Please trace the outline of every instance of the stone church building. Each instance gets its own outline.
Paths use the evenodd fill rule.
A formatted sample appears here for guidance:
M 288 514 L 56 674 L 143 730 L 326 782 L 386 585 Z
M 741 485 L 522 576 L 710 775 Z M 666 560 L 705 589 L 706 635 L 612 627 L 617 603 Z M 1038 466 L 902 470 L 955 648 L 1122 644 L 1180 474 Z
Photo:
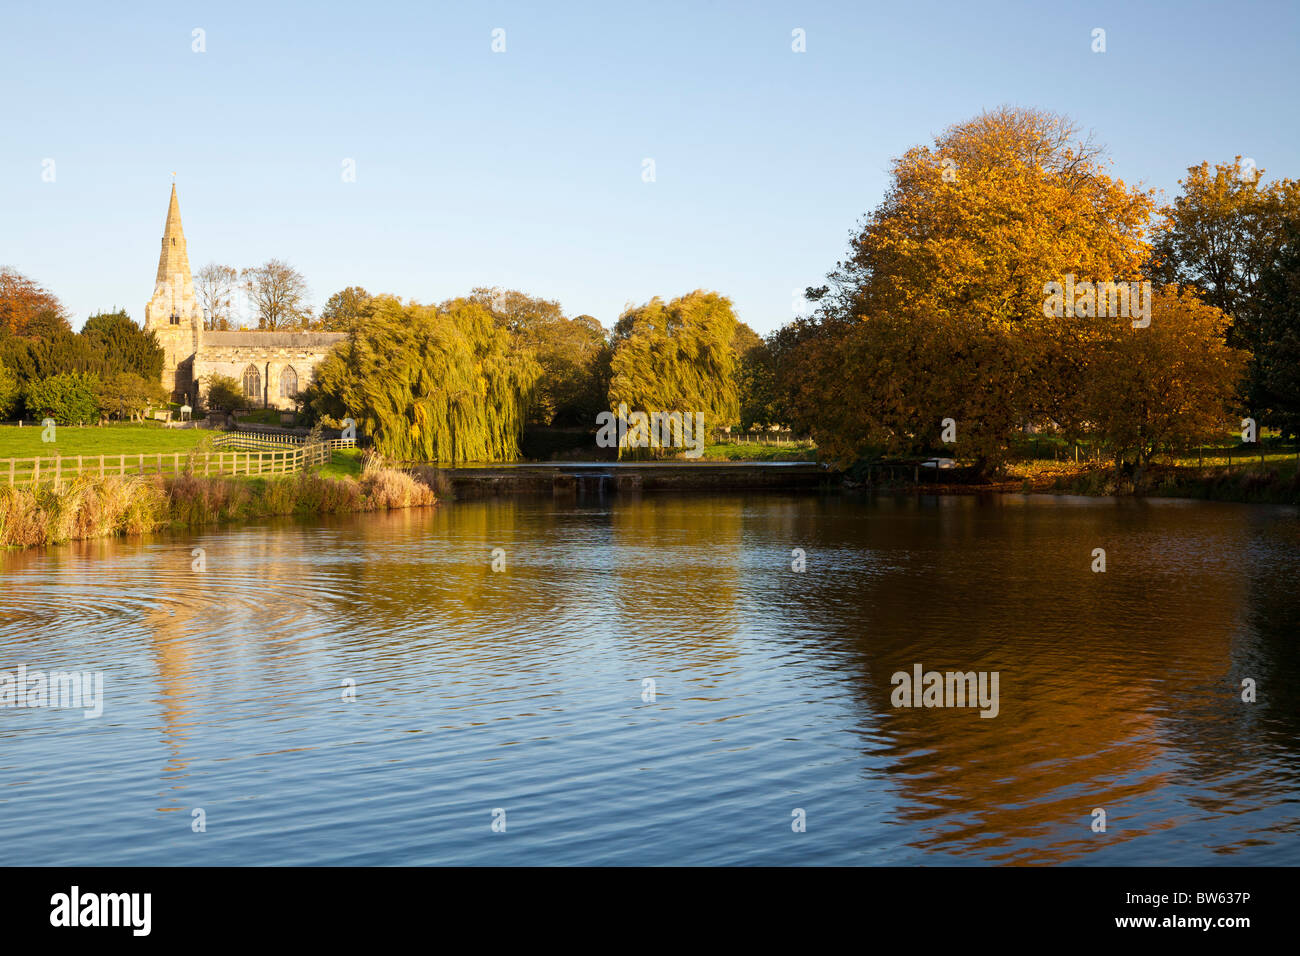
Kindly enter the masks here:
M 196 298 L 175 187 L 173 183 L 153 296 L 146 306 L 144 330 L 154 332 L 165 353 L 162 383 L 176 401 L 192 404 L 200 393 L 206 396 L 209 375 L 226 375 L 240 382 L 249 408 L 294 409 L 294 397 L 310 383 L 315 368 L 333 346 L 347 337 L 344 333 L 289 331 L 213 331 L 204 329 L 204 316 Z

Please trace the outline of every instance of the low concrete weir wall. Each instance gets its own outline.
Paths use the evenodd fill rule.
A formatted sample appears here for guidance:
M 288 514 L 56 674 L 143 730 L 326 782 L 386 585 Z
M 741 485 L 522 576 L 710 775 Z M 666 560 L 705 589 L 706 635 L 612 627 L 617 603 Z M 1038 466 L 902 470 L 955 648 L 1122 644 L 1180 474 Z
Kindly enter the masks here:
M 459 467 L 442 469 L 457 498 L 528 494 L 549 494 L 563 496 L 636 493 L 658 491 L 691 491 L 812 490 L 833 480 L 827 470 L 815 463 L 552 463 Z

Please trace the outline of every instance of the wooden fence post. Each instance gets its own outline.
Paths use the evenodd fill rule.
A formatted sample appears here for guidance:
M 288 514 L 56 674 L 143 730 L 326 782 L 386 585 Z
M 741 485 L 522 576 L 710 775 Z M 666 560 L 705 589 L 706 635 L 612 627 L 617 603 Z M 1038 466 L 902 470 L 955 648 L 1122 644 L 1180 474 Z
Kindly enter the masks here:
M 40 462 L 40 458 L 38 455 L 34 460 L 34 465 L 32 481 L 33 487 L 39 480 Z
M 144 466 L 144 460 L 142 452 L 138 457 L 138 468 L 140 476 L 145 474 Z

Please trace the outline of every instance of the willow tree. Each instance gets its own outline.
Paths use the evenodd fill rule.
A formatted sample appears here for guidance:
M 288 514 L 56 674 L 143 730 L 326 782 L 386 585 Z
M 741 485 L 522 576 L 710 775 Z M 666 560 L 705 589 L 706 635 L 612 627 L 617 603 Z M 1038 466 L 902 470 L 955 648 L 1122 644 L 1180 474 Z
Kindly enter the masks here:
M 739 326 L 730 300 L 716 293 L 698 290 L 665 303 L 659 297 L 625 312 L 615 325 L 608 397 L 611 411 L 623 406 L 632 411 L 652 413 L 702 413 L 708 429 L 734 425 L 739 421 L 739 398 L 736 377 L 736 355 L 732 345 Z
M 809 292 L 820 303 L 817 315 L 804 325 L 787 389 L 797 403 L 796 418 L 810 426 L 831 458 L 850 459 L 873 449 L 913 453 L 939 444 L 947 418 L 956 422 L 956 453 L 993 464 L 1006 454 L 1013 432 L 1030 422 L 1051 420 L 1068 431 L 1083 424 L 1079 392 L 1086 378 L 1091 328 L 1068 315 L 1053 319 L 1043 312 L 1048 283 L 1138 280 L 1147 251 L 1143 235 L 1153 204 L 1149 193 L 1129 187 L 1109 174 L 1097 146 L 1079 138 L 1068 119 L 1038 110 L 1002 108 L 950 128 L 930 146 L 915 146 L 894 163 L 892 183 L 880 206 L 864 219 L 846 257 L 829 276 L 830 284 Z
M 347 340 L 330 353 L 317 368 L 312 406 L 337 418 L 352 417 L 383 454 L 402 460 L 459 462 L 511 460 L 519 456 L 519 438 L 541 369 L 530 353 L 513 351 L 509 334 L 494 323 L 492 315 L 480 304 L 460 298 L 438 307 L 404 304 L 394 297 L 379 297 L 373 301 L 370 318 L 352 329 Z

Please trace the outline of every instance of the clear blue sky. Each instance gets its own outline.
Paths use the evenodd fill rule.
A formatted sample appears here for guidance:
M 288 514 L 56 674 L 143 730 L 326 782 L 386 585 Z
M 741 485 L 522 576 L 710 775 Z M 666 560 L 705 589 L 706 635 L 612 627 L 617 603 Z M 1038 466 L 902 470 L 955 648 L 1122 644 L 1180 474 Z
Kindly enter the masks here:
M 1120 176 L 1173 193 L 1187 165 L 1248 155 L 1272 177 L 1300 177 L 1297 58 L 1300 47 L 1300 3 L 675 3 L 376 3 L 7 3 L 0 35 L 0 74 L 5 102 L 0 141 L 0 260 L 52 289 L 81 322 L 92 312 L 122 305 L 139 322 L 152 288 L 173 170 L 194 269 L 211 260 L 242 267 L 280 256 L 304 272 L 317 304 L 346 284 L 432 302 L 487 284 L 518 288 L 612 323 L 625 304 L 706 287 L 732 296 L 741 318 L 763 333 L 793 316 L 792 290 L 818 283 L 842 254 L 853 222 L 881 200 L 891 158 L 948 126 L 1003 103 L 1067 112 L 1106 144 Z M 1090 51 L 1095 26 L 1107 30 L 1105 54 Z M 794 28 L 806 30 L 807 53 L 790 50 Z M 505 29 L 506 53 L 492 53 L 492 29 Z M 194 28 L 206 30 L 206 53 L 192 52 Z M 357 182 L 341 181 L 345 158 L 356 160 Z M 657 182 L 642 182 L 644 158 L 655 160 Z M 44 159 L 55 160 L 55 183 L 41 182 Z

